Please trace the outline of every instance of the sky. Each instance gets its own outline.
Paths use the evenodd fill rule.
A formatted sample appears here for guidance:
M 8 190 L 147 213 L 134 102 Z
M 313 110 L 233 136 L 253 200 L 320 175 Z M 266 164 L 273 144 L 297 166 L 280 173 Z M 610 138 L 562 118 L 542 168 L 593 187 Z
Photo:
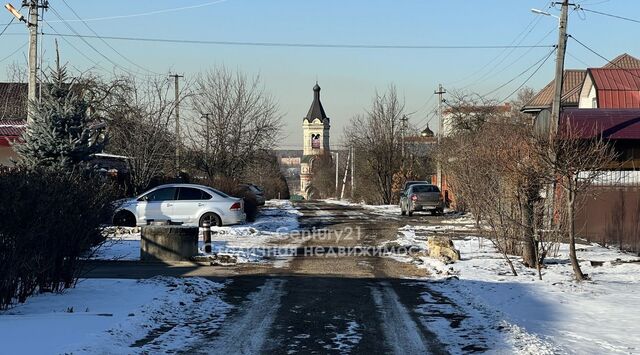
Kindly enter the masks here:
M 112 0 L 108 1 L 50 0 L 52 9 L 44 14 L 44 61 L 53 61 L 53 33 L 73 33 L 60 19 L 64 19 L 77 33 L 113 36 L 215 41 L 426 46 L 461 46 L 552 45 L 557 42 L 557 18 L 532 14 L 531 8 L 542 9 L 559 16 L 559 7 L 549 7 L 550 2 L 541 0 L 333 0 L 316 1 L 286 0 L 180 0 Z M 553 78 L 555 55 L 551 56 L 529 80 L 525 82 L 552 48 L 377 49 L 355 48 L 316 48 L 245 46 L 108 40 L 109 44 L 129 60 L 156 73 L 178 72 L 190 80 L 197 77 L 198 73 L 222 65 L 249 75 L 260 75 L 266 89 L 279 103 L 284 125 L 279 148 L 302 149 L 302 120 L 311 103 L 316 79 L 322 88 L 321 97 L 325 110 L 331 119 L 331 145 L 337 147 L 341 142 L 342 131 L 352 116 L 366 112 L 376 92 L 383 92 L 393 83 L 404 100 L 411 124 L 421 129 L 428 125 L 437 131 L 434 91 L 441 82 L 447 90 L 479 93 L 501 101 L 523 84 L 539 90 Z M 640 57 L 640 44 L 637 40 L 640 24 L 582 11 L 571 11 L 567 32 L 609 60 L 624 52 Z M 113 65 L 106 57 L 133 72 L 142 72 L 98 39 L 87 39 L 96 51 L 79 38 L 59 39 L 62 59 L 81 71 L 96 65 L 113 70 Z M 14 24 L 0 38 L 0 80 L 7 80 L 6 65 L 15 62 L 26 64 L 26 46 L 9 56 L 27 41 L 27 30 L 23 24 Z M 636 0 L 575 0 L 582 8 L 640 19 L 640 2 Z M 601 67 L 606 61 L 569 39 L 565 68 Z M 69 7 L 85 20 L 90 29 L 77 19 Z M 7 23 L 12 16 L 5 12 Z M 20 1 L 12 0 L 17 7 Z

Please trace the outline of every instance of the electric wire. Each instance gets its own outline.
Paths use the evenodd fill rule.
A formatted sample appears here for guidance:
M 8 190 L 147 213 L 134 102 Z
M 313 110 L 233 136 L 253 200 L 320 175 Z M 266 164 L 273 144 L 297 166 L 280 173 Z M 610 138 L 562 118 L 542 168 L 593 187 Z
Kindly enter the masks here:
M 76 37 L 81 39 L 86 45 L 103 58 L 110 63 L 115 67 L 132 76 L 137 77 L 141 75 L 140 73 L 132 72 L 127 68 L 121 65 L 107 56 L 101 51 L 94 46 L 81 35 L 67 22 L 62 23 L 71 31 L 77 35 L 75 36 L 65 36 L 56 31 L 55 30 L 56 34 L 53 36 L 68 37 Z M 54 14 L 57 18 L 62 19 L 59 13 L 53 8 L 50 5 L 49 8 Z M 96 36 L 92 36 L 93 38 L 97 38 Z M 146 76 L 143 73 L 142 76 Z
M 100 37 L 97 32 L 92 29 L 77 13 L 67 2 L 66 0 L 62 0 L 66 7 L 70 9 L 73 14 L 84 24 L 84 26 L 88 29 L 95 35 L 107 46 L 123 59 L 133 65 L 141 69 L 154 75 L 165 75 L 163 74 L 157 73 L 142 66 L 134 62 L 124 55 L 105 40 Z
M 640 20 L 635 19 L 617 15 L 611 14 L 606 13 L 594 10 L 587 9 L 585 8 L 580 7 L 577 9 L 587 12 L 598 14 L 600 15 L 609 17 L 623 20 L 636 23 L 640 23 Z
M 451 86 L 473 77 L 474 77 L 482 72 L 490 65 L 501 57 L 508 49 L 503 49 L 503 50 L 477 70 L 471 74 L 466 76 L 463 78 L 450 82 L 445 85 Z M 509 44 L 514 44 L 524 33 L 526 38 L 526 36 L 531 33 L 531 32 L 540 21 L 541 17 L 537 16 L 537 17 L 532 18 L 523 31 L 520 32 Z
M 502 102 L 506 102 L 510 97 L 516 93 L 534 76 L 542 67 L 555 51 L 555 48 L 554 50 L 550 52 L 548 56 L 545 59 L 536 69 L 525 81 L 501 101 Z
M 27 46 L 28 42 L 25 42 L 13 51 L 8 55 L 1 59 L 0 58 L 0 62 L 3 62 L 8 59 L 14 55 L 22 49 Z
M 156 10 L 142 13 L 123 15 L 108 16 L 104 17 L 90 18 L 82 20 L 64 19 L 61 18 L 59 21 L 54 21 L 59 23 L 64 22 L 81 22 L 79 21 L 88 22 L 99 21 L 132 18 L 146 16 L 165 13 L 169 13 L 184 10 L 199 8 L 213 5 L 229 1 L 227 0 L 218 0 L 201 4 L 188 6 L 179 7 L 168 9 Z
M 15 17 L 13 17 L 9 23 L 7 23 L 0 33 L 0 36 L 2 36 L 6 31 L 11 24 L 12 26 L 12 24 L 15 19 Z
M 613 62 L 594 50 L 573 36 L 572 35 L 568 35 L 569 38 L 571 38 L 583 47 L 600 58 L 604 60 L 609 64 L 617 68 L 618 69 L 622 70 L 631 75 L 637 78 L 640 78 L 640 75 L 635 74 L 637 73 L 632 72 L 626 68 L 620 66 L 616 63 Z
M 197 40 L 181 39 L 154 38 L 136 37 L 110 36 L 100 36 L 100 38 L 111 40 L 134 41 L 158 43 L 196 44 L 207 45 L 223 45 L 246 46 L 275 47 L 295 47 L 318 48 L 368 49 L 472 49 L 470 50 L 479 49 L 528 48 L 550 48 L 554 45 L 520 45 L 516 46 L 510 45 L 389 45 L 367 44 L 329 44 L 307 43 L 275 42 L 252 42 L 230 41 Z M 94 35 L 79 34 L 74 32 L 73 34 L 55 34 L 55 36 L 66 37 L 75 37 L 84 39 L 99 38 Z
M 523 71 L 518 74 L 513 78 L 494 89 L 481 96 L 483 98 L 485 98 L 490 95 L 500 90 L 519 78 L 524 75 L 542 62 L 546 62 L 547 59 L 555 52 L 556 48 L 555 48 L 546 54 L 537 61 Z

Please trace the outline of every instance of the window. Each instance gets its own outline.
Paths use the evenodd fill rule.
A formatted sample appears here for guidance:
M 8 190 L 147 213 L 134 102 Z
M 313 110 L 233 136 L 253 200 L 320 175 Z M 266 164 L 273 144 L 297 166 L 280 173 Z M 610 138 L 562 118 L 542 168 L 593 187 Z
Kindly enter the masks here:
M 207 186 L 207 190 L 208 190 L 221 197 L 225 198 L 229 198 L 230 196 L 226 194 L 225 193 L 215 189 L 208 187 Z
M 142 197 L 140 200 L 145 200 L 150 202 L 154 202 L 170 200 L 175 200 L 175 197 L 177 188 L 173 187 L 164 188 L 153 191 Z
M 412 192 L 417 193 L 436 192 L 440 192 L 437 186 L 429 185 L 414 185 L 412 188 Z
M 312 134 L 311 137 L 311 141 L 312 149 L 320 149 L 321 144 L 320 139 L 320 134 Z
M 206 192 L 203 191 L 199 189 L 193 188 L 182 187 L 179 189 L 178 196 L 178 200 L 207 200 L 211 199 L 212 196 Z

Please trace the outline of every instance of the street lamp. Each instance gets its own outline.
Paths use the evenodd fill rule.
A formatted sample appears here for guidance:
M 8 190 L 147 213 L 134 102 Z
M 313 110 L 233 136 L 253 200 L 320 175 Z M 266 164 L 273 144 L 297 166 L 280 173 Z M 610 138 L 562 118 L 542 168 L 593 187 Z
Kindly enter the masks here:
M 20 21 L 27 23 L 27 21 L 21 13 L 17 10 L 15 8 L 12 4 L 8 3 L 6 5 L 5 3 L 5 8 L 16 18 Z
M 531 12 L 538 15 L 550 16 L 555 18 L 560 19 L 559 17 L 548 12 L 541 10 L 533 8 L 532 7 Z

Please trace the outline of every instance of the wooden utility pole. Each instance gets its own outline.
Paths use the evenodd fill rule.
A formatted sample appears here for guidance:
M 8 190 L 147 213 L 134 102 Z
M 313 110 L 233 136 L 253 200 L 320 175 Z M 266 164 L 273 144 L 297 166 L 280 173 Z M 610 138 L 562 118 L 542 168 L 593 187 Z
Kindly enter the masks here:
M 443 95 L 447 92 L 440 83 L 437 90 L 433 93 L 438 95 L 438 107 L 439 125 L 439 129 L 437 137 L 437 143 L 439 149 L 441 144 L 441 139 L 444 134 L 443 113 L 443 106 L 444 100 Z M 440 161 L 439 162 L 439 158 L 436 163 L 436 184 L 442 191 L 442 169 Z
M 175 159 L 176 177 L 180 172 L 180 166 L 181 144 L 180 128 L 179 107 L 180 100 L 179 95 L 179 78 L 183 78 L 183 75 L 174 74 L 168 76 L 174 78 L 175 98 L 175 134 L 176 138 Z

